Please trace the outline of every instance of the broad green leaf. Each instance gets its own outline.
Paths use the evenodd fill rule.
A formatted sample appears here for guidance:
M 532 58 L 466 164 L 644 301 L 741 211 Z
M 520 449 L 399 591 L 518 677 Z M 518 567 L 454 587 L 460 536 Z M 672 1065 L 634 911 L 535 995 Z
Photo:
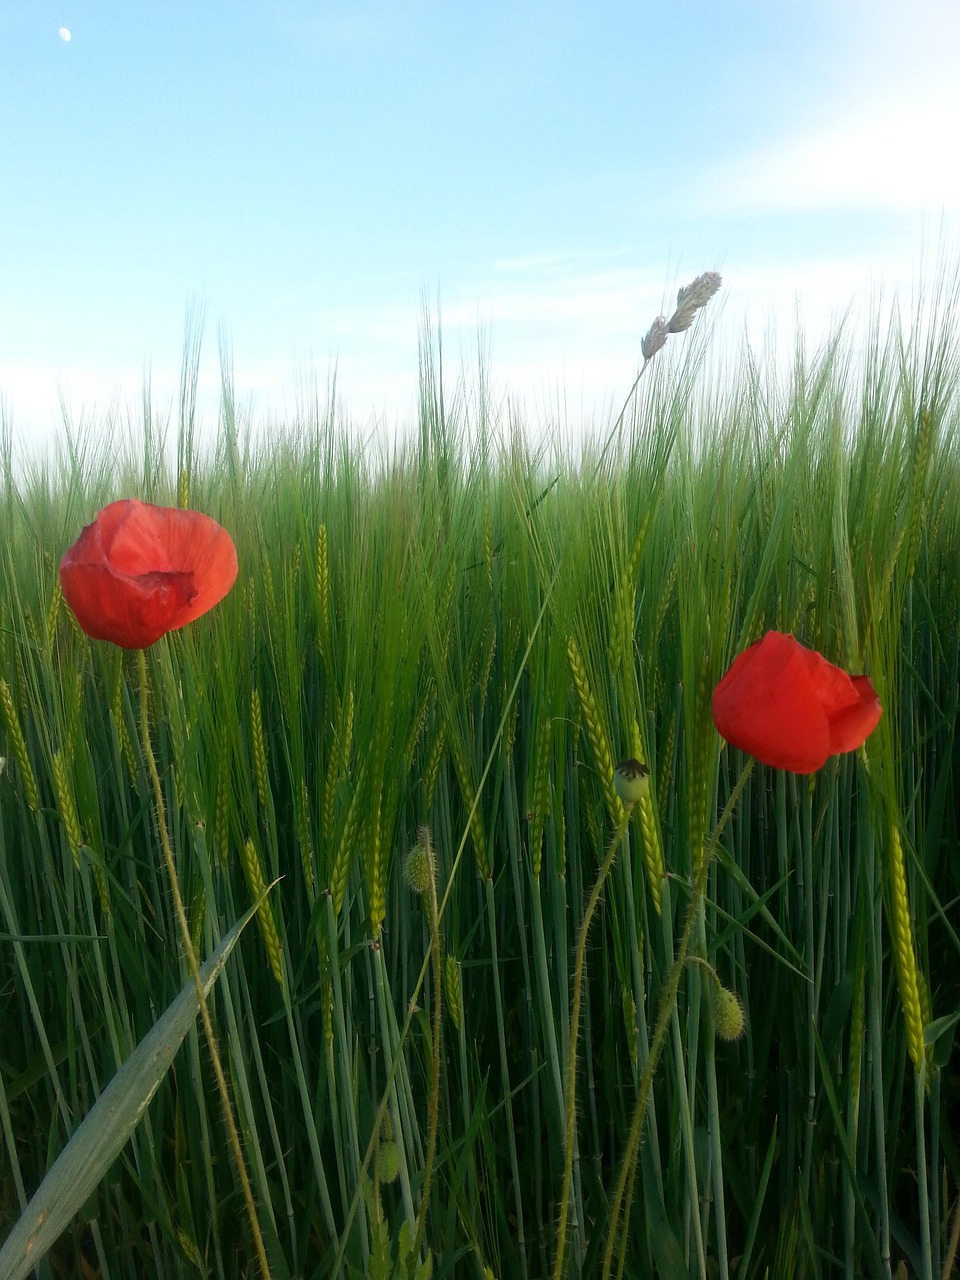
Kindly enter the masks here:
M 72 1218 L 97 1187 L 134 1131 L 198 1014 L 199 1005 L 193 981 L 189 982 L 116 1074 L 56 1160 L 0 1250 L 0 1280 L 23 1280 L 68 1226 Z M 256 912 L 259 903 L 252 907 L 225 937 L 200 970 L 205 993 L 209 991 L 222 970 L 241 933 Z

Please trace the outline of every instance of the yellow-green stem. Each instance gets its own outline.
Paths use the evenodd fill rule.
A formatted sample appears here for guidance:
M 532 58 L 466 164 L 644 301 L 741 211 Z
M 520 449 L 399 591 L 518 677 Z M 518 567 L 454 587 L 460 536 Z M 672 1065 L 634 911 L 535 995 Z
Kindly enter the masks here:
M 248 1217 L 263 1280 L 270 1280 L 270 1271 L 256 1208 L 233 1112 L 233 1108 L 200 975 L 199 964 L 186 915 L 166 823 L 162 786 L 150 738 L 148 687 L 145 653 L 141 648 L 138 652 L 139 663 L 143 749 L 153 788 L 160 842 L 185 952 L 198 999 L 200 1014 L 218 1088 L 225 1124 L 241 1184 Z
M 572 1177 L 575 1118 L 575 1096 L 577 1049 L 580 1011 L 587 939 L 590 925 L 605 881 L 613 865 L 618 848 L 628 826 L 633 807 L 632 802 L 627 802 L 588 900 L 580 930 L 575 956 L 568 1050 L 565 1067 L 564 1101 L 565 1111 L 564 1167 L 560 1202 L 556 1254 L 552 1280 L 560 1280 L 564 1273 L 566 1250 L 567 1223 Z

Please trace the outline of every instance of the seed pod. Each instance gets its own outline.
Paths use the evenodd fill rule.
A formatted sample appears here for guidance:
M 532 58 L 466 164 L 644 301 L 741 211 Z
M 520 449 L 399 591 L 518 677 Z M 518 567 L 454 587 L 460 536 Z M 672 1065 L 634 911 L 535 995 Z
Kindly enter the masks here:
M 721 986 L 716 988 L 714 998 L 714 1016 L 716 1032 L 721 1039 L 728 1041 L 737 1040 L 745 1031 L 745 1016 L 742 1004 L 736 993 Z

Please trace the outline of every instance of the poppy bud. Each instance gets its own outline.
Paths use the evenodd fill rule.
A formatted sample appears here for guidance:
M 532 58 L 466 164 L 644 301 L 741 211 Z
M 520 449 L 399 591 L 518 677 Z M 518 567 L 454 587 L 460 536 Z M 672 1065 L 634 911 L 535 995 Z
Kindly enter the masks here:
M 398 1177 L 400 1169 L 400 1153 L 396 1142 L 392 1139 L 381 1143 L 379 1150 L 379 1176 L 381 1181 L 385 1183 L 391 1183 Z
M 736 993 L 719 985 L 715 990 L 713 1005 L 715 1030 L 718 1036 L 725 1041 L 737 1040 L 745 1031 L 745 1017 L 742 1004 Z
M 436 878 L 436 862 L 429 831 L 425 826 L 420 828 L 418 841 L 407 857 L 405 868 L 405 876 L 410 887 L 414 892 L 421 896 L 427 893 Z
M 405 869 L 405 876 L 410 887 L 417 895 L 423 895 L 428 891 L 432 878 L 427 858 L 422 848 L 418 845 L 412 850 L 408 856 Z

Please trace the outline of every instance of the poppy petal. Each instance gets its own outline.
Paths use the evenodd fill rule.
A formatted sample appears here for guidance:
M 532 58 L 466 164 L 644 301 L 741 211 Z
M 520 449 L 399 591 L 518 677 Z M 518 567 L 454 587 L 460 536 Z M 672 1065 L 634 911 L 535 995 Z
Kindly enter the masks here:
M 725 740 L 770 765 L 799 773 L 811 773 L 820 767 L 830 755 L 856 750 L 876 727 L 883 709 L 867 676 L 852 677 L 818 653 L 802 645 L 791 635 L 771 631 L 739 655 L 716 687 L 713 696 L 714 722 Z
M 238 572 L 238 564 L 235 546 L 231 537 L 216 521 L 202 513 L 193 511 L 177 513 L 191 518 L 185 520 L 169 521 L 165 514 L 166 509 L 159 509 L 163 514 L 163 538 L 175 569 L 191 569 L 197 592 L 176 627 L 184 626 L 212 608 L 224 598 L 234 585 Z
M 810 773 L 821 767 L 831 752 L 830 727 L 816 694 L 807 663 L 793 638 L 771 631 L 761 640 L 740 654 L 713 693 L 713 714 L 716 727 L 726 741 L 771 766 L 799 773 Z
M 856 701 L 833 715 L 830 722 L 831 738 L 831 754 L 845 752 L 857 749 L 876 727 L 882 717 L 882 707 L 871 682 L 867 676 L 848 677 L 856 695 Z
M 112 504 L 102 512 L 97 524 L 106 511 L 112 517 L 102 525 L 100 537 L 104 555 L 114 569 L 132 576 L 151 573 L 183 570 L 188 562 L 171 555 L 165 536 L 165 522 L 157 517 L 162 508 L 132 499 Z M 174 515 L 180 514 L 174 509 L 170 509 Z
M 104 639 L 127 649 L 148 648 L 171 629 L 171 616 L 183 616 L 196 594 L 191 573 L 153 573 L 134 577 L 114 572 L 109 566 L 87 565 L 61 566 L 61 580 L 64 596 L 83 630 L 94 639 Z
M 831 663 L 818 652 L 801 645 L 790 637 L 786 637 L 792 642 L 805 664 L 814 694 L 829 720 L 857 704 L 859 698 L 849 675 L 843 670 Z
M 212 518 L 200 512 L 160 507 L 131 499 L 114 502 L 103 509 L 62 558 L 60 572 L 64 596 L 82 628 L 94 638 L 105 639 L 126 648 L 148 647 L 168 631 L 183 627 L 217 604 L 233 586 L 238 570 L 235 547 L 229 534 Z

